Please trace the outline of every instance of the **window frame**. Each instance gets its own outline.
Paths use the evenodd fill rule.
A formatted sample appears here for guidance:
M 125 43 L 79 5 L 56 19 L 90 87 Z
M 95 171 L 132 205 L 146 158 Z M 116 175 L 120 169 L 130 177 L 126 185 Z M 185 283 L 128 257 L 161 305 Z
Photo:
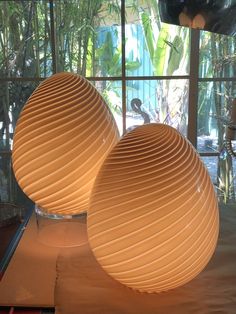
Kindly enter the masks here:
M 121 81 L 122 89 L 122 111 L 123 133 L 124 135 L 126 131 L 126 82 L 133 80 L 158 80 L 187 79 L 189 83 L 188 114 L 187 138 L 192 143 L 195 148 L 197 148 L 197 117 L 198 95 L 198 86 L 199 82 L 220 81 L 236 81 L 236 77 L 228 78 L 199 78 L 199 54 L 200 34 L 200 30 L 192 29 L 190 31 L 190 64 L 189 75 L 159 76 L 126 76 L 125 61 L 126 58 L 125 53 L 125 11 L 126 9 L 125 4 L 126 0 L 121 0 L 121 34 L 122 66 L 121 64 L 122 74 L 118 77 L 85 77 L 91 81 Z M 58 66 L 57 65 L 56 50 L 55 19 L 54 4 L 56 0 L 48 0 L 49 10 L 50 38 L 52 53 L 52 66 L 53 74 L 57 73 Z M 0 82 L 30 81 L 35 82 L 42 82 L 46 77 L 0 77 Z M 218 156 L 219 152 L 201 152 L 200 156 Z M 11 154 L 11 152 L 3 151 L 7 153 Z

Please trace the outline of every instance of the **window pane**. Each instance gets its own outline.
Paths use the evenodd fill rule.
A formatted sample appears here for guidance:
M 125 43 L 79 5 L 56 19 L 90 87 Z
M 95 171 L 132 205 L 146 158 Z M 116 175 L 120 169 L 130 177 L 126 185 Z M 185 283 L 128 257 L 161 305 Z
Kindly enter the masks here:
M 199 55 L 200 59 L 199 76 L 201 78 L 221 78 L 236 77 L 236 60 L 235 56 L 236 52 L 236 40 L 235 36 L 229 36 L 223 35 L 202 31 L 200 37 L 200 48 Z
M 229 202 L 234 203 L 236 200 L 235 195 L 236 197 L 236 158 L 233 159 L 225 153 L 219 156 L 201 157 L 210 175 L 212 182 L 214 185 L 218 196 L 220 201 L 227 203 Z
M 87 77 L 94 76 L 121 76 L 121 37 L 120 14 L 120 7 L 119 2 L 114 0 L 110 1 L 95 0 L 77 0 L 65 1 L 59 0 L 55 2 L 55 17 L 57 48 L 57 55 L 58 71 L 68 71 L 80 74 Z
M 4 83 L 0 83 L 0 142 L 0 146 L 2 150 L 10 150 L 12 144 L 13 134 L 18 116 L 23 106 L 38 84 L 39 83 L 33 82 L 6 82 Z
M 0 202 L 8 202 L 12 201 L 11 188 L 12 177 L 11 164 L 11 156 L 5 152 L 0 151 Z
M 4 210 L 4 207 L 2 203 L 8 203 L 10 211 L 10 203 L 19 204 L 26 206 L 32 204 L 32 203 L 28 198 L 22 191 L 18 185 L 15 179 L 12 168 L 11 159 L 11 152 L 1 151 L 0 149 L 0 224 L 4 222 L 4 220 L 11 217 L 11 211 L 8 212 L 9 215 L 7 215 L 7 209 Z M 20 214 L 21 218 L 27 213 L 25 211 Z M 17 211 L 13 212 L 16 216 Z
M 0 69 L 2 76 L 9 77 L 42 77 L 50 75 L 52 72 L 52 63 L 50 39 L 48 1 L 0 1 L 0 19 L 1 23 L 0 34 L 1 39 L 0 44 Z
M 104 99 L 109 107 L 116 121 L 119 131 L 120 135 L 123 134 L 123 130 L 122 109 L 122 85 L 121 81 L 96 81 L 91 83 L 93 84 Z
M 220 151 L 222 147 L 225 137 L 225 125 L 229 122 L 230 118 L 230 114 L 232 106 L 232 100 L 234 99 L 236 91 L 236 82 L 200 82 L 199 85 L 198 110 L 198 126 L 197 143 L 197 147 L 198 151 L 203 152 L 213 152 Z
M 36 82 L 25 82 L 8 82 L 0 83 L 0 173 L 0 202 L 16 202 L 19 204 L 26 204 L 28 201 L 28 199 L 20 189 L 17 184 L 13 175 L 11 167 L 11 151 L 14 131 L 17 120 L 21 110 L 29 97 L 37 86 L 39 84 Z
M 162 80 L 158 81 L 154 80 L 131 80 L 127 82 L 127 102 L 126 125 L 127 129 L 135 125 L 139 125 L 152 122 L 161 122 L 172 126 L 179 130 L 182 134 L 186 135 L 187 131 L 188 115 L 188 80 Z
M 205 165 L 208 171 L 211 178 L 213 184 L 216 185 L 217 185 L 217 173 L 218 157 L 216 156 L 209 156 L 205 157 L 201 157 L 201 158 Z
M 126 42 L 126 71 L 127 75 L 146 76 L 156 75 L 160 76 L 183 75 L 187 75 L 189 72 L 189 51 L 190 47 L 189 42 L 189 29 L 185 27 L 181 27 L 169 24 L 161 23 L 159 15 L 158 5 L 158 1 L 149 1 L 145 2 L 141 0 L 135 0 L 133 1 L 126 1 L 126 26 L 125 30 Z

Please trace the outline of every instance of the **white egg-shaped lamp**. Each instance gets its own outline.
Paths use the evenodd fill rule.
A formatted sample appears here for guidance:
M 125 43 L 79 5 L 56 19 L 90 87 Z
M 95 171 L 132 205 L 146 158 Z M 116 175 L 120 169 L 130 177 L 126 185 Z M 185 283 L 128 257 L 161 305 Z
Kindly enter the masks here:
M 27 196 L 31 199 L 47 214 L 62 215 L 76 215 L 87 211 L 90 193 L 98 171 L 108 152 L 116 143 L 119 137 L 118 130 L 114 119 L 107 105 L 96 89 L 87 79 L 75 74 L 63 72 L 53 75 L 42 82 L 33 93 L 23 108 L 17 123 L 14 135 L 12 158 L 15 176 L 20 186 Z
M 149 124 L 138 127 L 127 134 L 116 144 L 107 156 L 98 174 L 92 191 L 88 216 L 88 237 L 91 248 L 97 260 L 106 272 L 121 283 L 136 290 L 149 293 L 166 291 L 180 286 L 190 281 L 202 271 L 209 261 L 213 254 L 216 246 L 219 229 L 219 223 L 218 204 L 213 185 L 206 169 L 192 145 L 176 130 L 168 125 L 160 124 Z

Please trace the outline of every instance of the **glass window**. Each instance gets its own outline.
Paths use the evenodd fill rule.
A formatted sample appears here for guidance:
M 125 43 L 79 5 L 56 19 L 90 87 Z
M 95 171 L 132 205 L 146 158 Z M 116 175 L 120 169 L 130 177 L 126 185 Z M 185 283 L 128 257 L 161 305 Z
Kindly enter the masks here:
M 0 155 L 0 202 L 10 202 L 12 197 L 11 189 L 12 185 L 11 186 L 12 180 L 12 175 L 10 157 L 6 152 L 1 152 Z
M 120 135 L 124 134 L 123 133 L 123 122 L 122 113 L 123 115 L 122 108 L 122 82 L 120 81 L 92 81 L 93 84 L 102 96 L 106 102 L 110 109 L 114 117 L 118 127 Z
M 205 165 L 207 169 L 212 181 L 214 185 L 217 185 L 217 173 L 218 157 L 216 156 L 210 156 L 204 157 L 202 156 L 201 158 Z
M 0 82 L 0 137 L 1 149 L 8 150 L 12 147 L 13 134 L 15 128 L 16 122 L 20 113 L 20 112 L 27 100 L 30 96 L 39 83 L 30 81 L 19 81 L 13 82 Z
M 210 32 L 202 31 L 200 37 L 200 43 L 199 78 L 228 78 L 236 76 L 236 60 L 235 56 L 236 52 L 236 40 L 235 36 L 222 35 Z
M 0 19 L 1 23 L 0 32 L 0 47 L 0 72 L 3 77 L 45 77 L 52 74 L 52 59 L 50 35 L 50 27 L 48 1 L 0 1 Z
M 160 19 L 158 7 L 158 1 L 150 1 L 144 2 L 140 0 L 126 1 L 126 24 L 125 28 L 126 56 L 126 75 L 147 76 L 160 76 L 187 75 L 189 72 L 189 53 L 190 49 L 189 42 L 189 29 L 185 27 L 181 27 L 173 25 L 162 23 Z
M 197 143 L 197 150 L 205 156 L 204 160 L 209 168 L 214 182 L 226 194 L 233 195 L 226 192 L 228 186 L 235 182 L 234 167 L 235 160 L 225 150 L 225 130 L 230 118 L 230 113 L 236 92 L 236 46 L 235 37 L 200 31 L 199 52 L 199 69 L 190 69 L 190 58 L 196 58 L 195 51 L 191 51 L 190 28 L 162 23 L 159 16 L 158 1 L 128 0 L 57 0 L 19 1 L 0 1 L 0 138 L 1 152 L 10 153 L 15 125 L 21 109 L 41 80 L 56 72 L 66 71 L 77 73 L 90 79 L 106 101 L 114 116 L 121 134 L 132 126 L 152 122 L 158 122 L 170 124 L 187 137 L 188 116 L 193 121 L 197 121 L 197 128 L 193 130 Z M 189 105 L 189 89 L 198 92 L 198 107 Z M 198 43 L 198 39 L 194 35 L 193 39 Z M 231 178 L 228 182 L 227 176 Z
M 230 120 L 230 115 L 232 106 L 232 102 L 235 96 L 236 90 L 236 82 L 226 81 L 219 82 L 217 81 L 210 81 L 206 82 L 199 82 L 198 107 L 198 117 L 197 140 L 197 148 L 199 152 L 219 152 L 222 147 L 225 136 L 225 128 L 227 124 Z
M 180 79 L 172 80 L 128 80 L 126 90 L 127 95 L 126 124 L 127 128 L 133 127 L 134 125 L 138 125 L 155 122 L 159 122 L 167 124 L 178 129 L 181 133 L 185 135 L 187 134 L 188 113 L 188 93 L 189 89 L 188 80 Z
M 87 77 L 96 76 L 98 77 L 121 76 L 121 37 L 120 6 L 118 1 L 109 1 L 93 0 L 81 1 L 76 0 L 66 1 L 59 0 L 54 2 L 55 14 L 55 18 L 57 62 L 58 71 L 68 71 L 80 74 Z

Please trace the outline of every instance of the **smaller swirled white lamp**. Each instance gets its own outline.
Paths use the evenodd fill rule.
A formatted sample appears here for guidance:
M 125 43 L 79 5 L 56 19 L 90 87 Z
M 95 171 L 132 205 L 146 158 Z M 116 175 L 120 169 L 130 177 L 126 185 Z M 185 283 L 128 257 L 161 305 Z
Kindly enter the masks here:
M 107 156 L 97 176 L 91 195 L 90 207 L 88 213 L 88 236 L 91 248 L 97 260 L 107 273 L 115 279 L 131 288 L 148 293 L 165 291 L 183 285 L 195 277 L 206 265 L 214 252 L 217 241 L 219 229 L 218 202 L 208 173 L 192 145 L 176 130 L 168 125 L 158 124 L 148 124 L 136 128 L 125 135 L 113 148 Z
M 33 93 L 23 108 L 17 123 L 14 136 L 12 159 L 15 176 L 20 186 L 27 196 L 36 203 L 43 216 L 71 218 L 87 211 L 91 189 L 99 169 L 108 152 L 118 140 L 119 136 L 115 121 L 108 107 L 100 95 L 90 82 L 81 76 L 75 74 L 62 72 L 54 75 L 43 81 Z M 62 234 L 67 235 L 69 230 L 64 230 Z

